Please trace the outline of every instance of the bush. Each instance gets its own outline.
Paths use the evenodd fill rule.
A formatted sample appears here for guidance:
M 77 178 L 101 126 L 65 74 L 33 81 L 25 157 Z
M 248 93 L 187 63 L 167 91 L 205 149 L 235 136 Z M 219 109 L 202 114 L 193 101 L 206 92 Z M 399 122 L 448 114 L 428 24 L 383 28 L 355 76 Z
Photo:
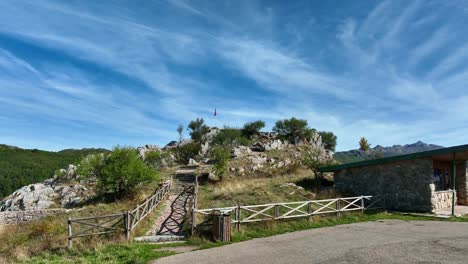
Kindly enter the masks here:
M 291 143 L 296 144 L 305 139 L 310 139 L 314 130 L 308 128 L 308 124 L 306 120 L 300 119 L 296 119 L 294 116 L 290 119 L 278 120 L 273 128 L 273 132 L 277 132 L 280 137 L 287 140 Z
M 190 158 L 194 159 L 199 153 L 201 149 L 201 147 L 200 143 L 196 142 L 193 142 L 177 147 L 175 151 L 176 157 L 178 162 L 185 164 L 189 163 Z
M 248 138 L 244 137 L 242 131 L 238 129 L 232 128 L 225 128 L 219 132 L 213 139 L 212 143 L 214 144 L 212 145 L 220 145 L 226 147 L 231 147 L 229 148 L 236 147 L 242 145 L 242 146 L 246 146 L 250 144 L 250 142 Z
M 217 146 L 212 149 L 211 154 L 213 162 L 213 166 L 212 170 L 215 175 L 221 179 L 225 176 L 227 172 L 228 162 L 230 157 L 230 153 L 229 149 L 219 146 Z
M 321 131 L 319 134 L 321 136 L 325 149 L 330 150 L 334 152 L 337 144 L 337 136 L 332 132 Z
M 209 129 L 204 123 L 204 119 L 202 118 L 198 118 L 195 120 L 193 120 L 189 123 L 188 128 L 191 129 L 190 135 L 193 140 L 197 142 L 201 142 L 203 135 L 207 134 Z
M 156 172 L 142 161 L 134 149 L 126 147 L 116 147 L 109 155 L 99 158 L 99 155 L 92 156 L 81 163 L 79 172 L 83 175 L 89 177 L 96 177 L 96 190 L 99 194 L 106 195 L 111 195 L 115 197 L 121 197 L 127 194 L 132 194 L 135 190 L 137 186 L 157 180 L 157 176 Z
M 265 127 L 265 122 L 261 120 L 257 120 L 259 121 L 250 122 L 246 123 L 243 128 L 242 131 L 243 136 L 250 138 L 254 135 L 259 133 L 261 129 Z
M 169 156 L 169 154 L 165 152 L 154 150 L 156 151 L 150 151 L 145 153 L 145 157 L 144 160 L 147 165 L 151 166 L 155 169 L 158 170 L 162 168 L 164 166 L 165 162 Z

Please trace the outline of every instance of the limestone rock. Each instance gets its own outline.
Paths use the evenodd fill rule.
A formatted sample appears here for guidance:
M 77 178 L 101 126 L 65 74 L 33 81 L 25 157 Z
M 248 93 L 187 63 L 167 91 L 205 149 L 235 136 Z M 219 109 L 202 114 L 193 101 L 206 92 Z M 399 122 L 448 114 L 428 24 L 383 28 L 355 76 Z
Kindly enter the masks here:
M 238 146 L 240 147 L 236 147 L 231 150 L 231 156 L 236 158 L 237 157 L 242 157 L 248 155 L 252 153 L 251 149 L 245 146 Z
M 193 159 L 191 158 L 190 158 L 187 165 L 190 166 L 199 166 L 199 163 Z

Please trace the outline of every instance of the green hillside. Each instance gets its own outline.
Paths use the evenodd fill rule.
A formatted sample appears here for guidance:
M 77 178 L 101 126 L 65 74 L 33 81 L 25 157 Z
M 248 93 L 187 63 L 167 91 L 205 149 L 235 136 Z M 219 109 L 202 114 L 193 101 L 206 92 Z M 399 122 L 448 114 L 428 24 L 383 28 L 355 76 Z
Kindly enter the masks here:
M 33 149 L 23 149 L 5 145 L 0 145 L 0 199 L 10 194 L 17 189 L 25 185 L 42 181 L 53 176 L 54 172 L 59 169 L 67 167 L 70 164 L 76 163 L 85 156 L 92 153 L 105 152 L 109 150 L 101 149 L 87 149 L 77 150 L 69 149 L 57 152 L 52 152 Z

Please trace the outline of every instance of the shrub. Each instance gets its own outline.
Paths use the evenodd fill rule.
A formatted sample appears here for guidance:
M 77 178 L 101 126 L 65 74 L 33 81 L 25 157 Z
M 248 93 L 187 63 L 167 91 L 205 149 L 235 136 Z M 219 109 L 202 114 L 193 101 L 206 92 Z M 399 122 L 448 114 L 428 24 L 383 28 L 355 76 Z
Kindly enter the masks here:
M 227 172 L 228 162 L 230 157 L 230 153 L 229 149 L 226 148 L 221 146 L 216 146 L 212 149 L 211 154 L 213 162 L 213 166 L 212 170 L 215 175 L 221 179 L 225 176 Z
M 328 150 L 335 152 L 336 147 L 337 143 L 337 136 L 332 132 L 320 131 L 319 134 L 321 136 L 324 147 Z
M 236 147 L 240 145 L 245 146 L 249 145 L 250 141 L 249 142 L 248 138 L 244 137 L 242 131 L 238 129 L 234 128 L 230 128 L 226 127 L 217 134 L 213 139 L 212 143 L 215 145 L 219 145 L 227 147 Z
M 204 135 L 208 132 L 209 128 L 205 125 L 204 120 L 203 118 L 198 118 L 195 120 L 193 120 L 189 123 L 188 128 L 191 129 L 190 135 L 191 137 L 194 141 L 201 142 L 203 135 Z
M 111 195 L 115 197 L 121 197 L 126 194 L 132 194 L 135 190 L 137 186 L 157 180 L 157 174 L 151 167 L 146 165 L 140 158 L 134 149 L 127 147 L 116 147 L 110 154 L 101 158 L 95 155 L 81 163 L 79 172 L 83 175 L 89 177 L 96 177 L 96 190 L 99 194 L 106 195 Z
M 242 133 L 244 137 L 250 138 L 254 135 L 259 133 L 261 129 L 265 127 L 265 122 L 261 120 L 256 120 L 258 121 L 249 122 L 245 124 L 242 130 Z
M 165 152 L 161 151 L 159 151 L 153 150 L 155 151 L 150 151 L 145 153 L 145 157 L 144 160 L 146 164 L 151 166 L 155 169 L 159 170 L 160 169 L 164 166 L 165 162 L 169 156 L 169 154 Z
M 290 119 L 278 120 L 273 128 L 273 131 L 278 133 L 281 138 L 285 139 L 294 144 L 298 143 L 302 140 L 310 138 L 312 134 L 313 130 L 308 128 L 308 124 L 306 120 L 300 119 L 296 119 L 294 116 Z
M 192 143 L 185 144 L 176 148 L 175 152 L 176 156 L 178 162 L 185 164 L 189 163 L 190 158 L 194 159 L 199 153 L 201 149 L 201 147 L 200 143 L 196 142 L 190 142 Z

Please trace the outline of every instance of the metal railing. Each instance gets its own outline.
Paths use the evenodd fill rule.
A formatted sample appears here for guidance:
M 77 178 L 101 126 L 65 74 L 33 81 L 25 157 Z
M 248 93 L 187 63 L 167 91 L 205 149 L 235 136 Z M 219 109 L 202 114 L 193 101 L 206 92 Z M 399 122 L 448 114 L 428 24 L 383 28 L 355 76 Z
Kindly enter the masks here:
M 223 211 L 231 214 L 231 224 L 235 224 L 238 230 L 241 224 L 246 223 L 274 220 L 290 219 L 294 218 L 311 217 L 315 215 L 330 214 L 340 215 L 342 212 L 359 211 L 363 211 L 371 209 L 380 209 L 385 208 L 385 196 L 359 196 L 357 197 L 351 197 L 295 202 L 274 203 L 258 205 L 236 206 L 220 208 L 202 209 L 194 209 L 192 224 L 192 231 L 198 226 L 207 225 L 211 221 L 210 217 L 214 211 Z M 203 218 L 206 218 L 197 224 L 197 214 Z
M 72 239 L 88 236 L 100 235 L 121 232 L 125 234 L 127 239 L 129 239 L 131 231 L 166 198 L 172 187 L 172 176 L 170 179 L 160 185 L 153 195 L 140 204 L 138 204 L 134 210 L 116 214 L 107 215 L 68 219 L 68 247 L 72 247 L 73 243 Z

